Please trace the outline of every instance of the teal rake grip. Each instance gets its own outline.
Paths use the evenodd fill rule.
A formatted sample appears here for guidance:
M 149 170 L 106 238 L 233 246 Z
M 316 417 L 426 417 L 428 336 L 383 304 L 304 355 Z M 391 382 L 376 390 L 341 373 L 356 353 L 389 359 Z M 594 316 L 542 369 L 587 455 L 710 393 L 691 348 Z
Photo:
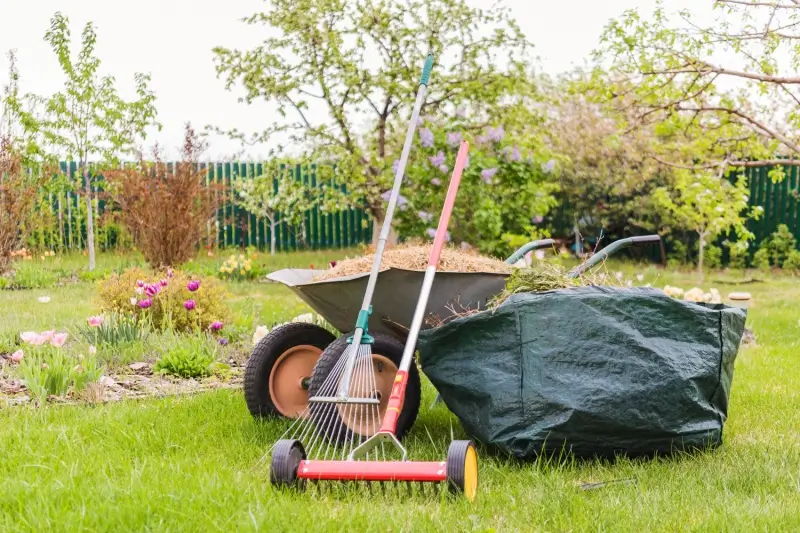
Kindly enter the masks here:
M 428 85 L 433 65 L 434 57 L 433 59 L 433 54 L 428 54 L 420 81 L 420 85 Z

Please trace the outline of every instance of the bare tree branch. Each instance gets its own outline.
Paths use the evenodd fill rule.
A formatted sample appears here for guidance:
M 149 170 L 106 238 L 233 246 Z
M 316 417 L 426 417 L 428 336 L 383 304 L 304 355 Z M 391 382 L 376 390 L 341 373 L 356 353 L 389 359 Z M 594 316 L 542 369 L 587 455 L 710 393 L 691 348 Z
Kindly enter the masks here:
M 769 7 L 777 9 L 796 9 L 800 8 L 800 4 L 795 0 L 791 0 L 794 4 L 783 4 L 775 2 L 751 2 L 743 0 L 716 0 L 716 4 L 732 4 L 750 6 L 754 6 Z

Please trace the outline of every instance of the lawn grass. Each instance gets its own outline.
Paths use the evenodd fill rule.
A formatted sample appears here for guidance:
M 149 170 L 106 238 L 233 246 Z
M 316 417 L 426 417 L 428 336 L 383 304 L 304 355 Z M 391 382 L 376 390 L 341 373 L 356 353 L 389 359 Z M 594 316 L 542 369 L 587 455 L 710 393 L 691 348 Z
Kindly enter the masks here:
M 657 268 L 611 263 L 607 269 L 633 279 L 638 272 L 645 277 L 639 284 L 717 287 L 723 295 L 735 290 L 748 290 L 755 298 L 747 321 L 758 337 L 758 346 L 742 348 L 737 361 L 723 447 L 711 452 L 659 460 L 519 463 L 481 453 L 479 500 L 472 504 L 433 492 L 377 491 L 315 490 L 300 494 L 276 492 L 268 483 L 268 465 L 260 459 L 287 426 L 283 421 L 256 422 L 248 414 L 240 391 L 222 391 L 189 397 L 124 402 L 94 407 L 0 408 L 0 487 L 0 531 L 527 531 L 800 531 L 800 368 L 796 358 L 800 341 L 800 284 L 793 277 L 757 275 L 766 281 L 739 286 L 717 283 L 722 274 L 710 273 L 701 285 L 694 273 L 666 272 Z M 24 324 L 79 320 L 91 312 L 92 285 L 80 284 L 51 289 L 49 305 L 36 302 L 34 291 L 0 292 L 0 332 L 18 330 Z M 426 381 L 420 416 L 406 442 L 413 459 L 443 459 L 450 439 L 464 436 L 456 418 L 441 404 L 429 409 L 435 392 Z M 255 321 L 282 320 L 306 309 L 285 287 L 246 283 L 229 285 L 237 314 L 253 313 Z M 581 491 L 580 483 L 632 479 L 637 481 Z M 742 279 L 738 273 L 724 278 Z

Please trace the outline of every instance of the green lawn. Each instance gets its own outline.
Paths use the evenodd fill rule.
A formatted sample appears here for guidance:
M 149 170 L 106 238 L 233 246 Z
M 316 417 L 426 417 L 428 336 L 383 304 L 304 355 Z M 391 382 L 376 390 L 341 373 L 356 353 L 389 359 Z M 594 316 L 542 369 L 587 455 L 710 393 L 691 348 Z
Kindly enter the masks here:
M 734 290 L 749 290 L 756 298 L 747 322 L 758 337 L 758 346 L 743 349 L 737 360 L 724 447 L 709 453 L 657 461 L 579 462 L 519 464 L 481 454 L 479 496 L 474 504 L 446 498 L 435 492 L 375 491 L 316 490 L 301 494 L 275 492 L 268 483 L 268 465 L 259 459 L 287 426 L 283 421 L 257 423 L 248 414 L 240 391 L 223 391 L 196 396 L 111 404 L 95 407 L 0 408 L 0 487 L 0 531 L 463 531 L 800 531 L 800 364 L 796 363 L 800 336 L 800 284 L 793 278 L 761 274 L 766 281 L 739 286 L 715 282 L 722 274 L 708 274 L 702 288 L 717 287 L 724 295 Z M 0 292 L 0 333 L 77 320 L 93 311 L 91 284 L 77 284 L 50 290 L 51 303 L 37 304 L 37 291 Z M 442 404 L 428 409 L 435 393 L 427 382 L 420 416 L 407 442 L 412 458 L 443 459 L 452 434 L 457 438 L 464 436 L 457 421 Z M 284 288 L 250 283 L 231 286 L 237 313 L 258 305 L 257 320 L 293 315 L 304 307 Z M 696 284 L 697 274 L 666 273 L 651 267 L 613 266 L 632 276 L 641 271 L 644 283 L 680 285 L 685 290 Z M 636 484 L 616 484 L 585 492 L 580 483 L 636 478 Z

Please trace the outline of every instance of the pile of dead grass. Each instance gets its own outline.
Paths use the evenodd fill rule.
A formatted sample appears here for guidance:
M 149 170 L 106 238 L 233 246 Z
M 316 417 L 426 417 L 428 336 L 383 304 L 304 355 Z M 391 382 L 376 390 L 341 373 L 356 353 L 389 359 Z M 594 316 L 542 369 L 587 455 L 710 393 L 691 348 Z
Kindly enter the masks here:
M 510 274 L 515 268 L 495 258 L 484 256 L 472 251 L 460 250 L 451 247 L 443 248 L 438 267 L 438 272 L 480 272 Z M 381 263 L 381 271 L 393 268 L 422 271 L 426 269 L 431 251 L 432 245 L 414 245 L 397 246 L 384 251 Z M 334 278 L 370 272 L 374 259 L 374 253 L 359 257 L 340 261 L 332 268 L 315 277 L 313 281 L 322 281 Z

